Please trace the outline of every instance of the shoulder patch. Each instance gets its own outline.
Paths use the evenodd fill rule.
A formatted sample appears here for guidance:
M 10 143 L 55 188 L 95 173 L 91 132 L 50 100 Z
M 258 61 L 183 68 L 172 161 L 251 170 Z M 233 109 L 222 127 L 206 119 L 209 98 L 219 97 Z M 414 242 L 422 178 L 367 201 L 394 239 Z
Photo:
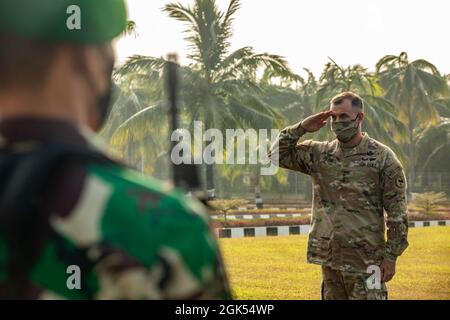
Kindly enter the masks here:
M 395 184 L 397 188 L 402 189 L 405 185 L 405 181 L 403 175 L 399 174 L 401 175 L 397 175 L 397 177 L 395 179 Z

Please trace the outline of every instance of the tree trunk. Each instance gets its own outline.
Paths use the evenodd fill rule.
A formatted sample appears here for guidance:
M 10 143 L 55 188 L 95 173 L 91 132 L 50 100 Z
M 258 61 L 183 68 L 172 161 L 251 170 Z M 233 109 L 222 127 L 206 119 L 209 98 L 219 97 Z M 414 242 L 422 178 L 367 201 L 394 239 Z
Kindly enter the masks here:
M 263 200 L 261 196 L 261 184 L 260 167 L 259 162 L 256 166 L 256 170 L 254 172 L 254 184 L 255 200 L 255 204 L 257 209 L 263 209 Z
M 207 199 L 208 201 L 216 199 L 216 193 L 214 179 L 214 165 L 212 164 L 206 164 L 206 179 Z M 211 111 L 209 110 L 205 110 L 205 132 L 209 129 L 211 129 L 212 119 Z M 215 157 L 215 154 L 212 156 Z
M 408 107 L 408 129 L 409 133 L 408 160 L 408 173 L 406 174 L 407 178 L 407 186 L 408 184 L 407 193 L 409 200 L 411 195 L 414 191 L 414 186 L 413 186 L 415 179 L 416 174 L 415 171 L 415 159 L 416 155 L 415 152 L 416 150 L 415 145 L 415 141 L 413 132 L 414 128 L 413 112 L 411 104 L 409 102 Z
M 210 200 L 214 200 L 216 197 L 215 191 L 214 176 L 214 169 L 212 164 L 206 164 L 206 181 L 207 193 L 207 197 L 208 201 Z

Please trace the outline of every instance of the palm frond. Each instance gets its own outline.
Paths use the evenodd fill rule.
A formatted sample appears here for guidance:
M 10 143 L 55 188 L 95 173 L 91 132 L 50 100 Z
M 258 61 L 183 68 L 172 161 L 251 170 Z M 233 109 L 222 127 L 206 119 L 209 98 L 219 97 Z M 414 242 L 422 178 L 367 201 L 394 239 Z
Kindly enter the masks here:
M 164 68 L 166 64 L 166 60 L 163 58 L 159 58 L 147 56 L 138 55 L 134 55 L 129 57 L 125 63 L 125 64 L 118 68 L 115 72 L 115 76 L 123 76 L 131 74 L 140 73 L 148 74 L 149 72 L 154 71 L 161 72 Z

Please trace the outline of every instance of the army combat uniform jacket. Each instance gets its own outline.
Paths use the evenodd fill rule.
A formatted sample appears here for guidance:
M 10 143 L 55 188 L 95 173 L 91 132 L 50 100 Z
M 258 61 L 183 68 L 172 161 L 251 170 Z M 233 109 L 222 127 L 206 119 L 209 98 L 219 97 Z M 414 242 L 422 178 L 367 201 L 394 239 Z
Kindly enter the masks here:
M 98 163 L 78 164 L 74 162 L 59 166 L 42 191 L 43 209 L 50 228 L 40 228 L 27 244 L 20 244 L 25 248 L 34 246 L 34 242 L 43 242 L 33 265 L 28 266 L 26 290 L 21 298 L 34 299 L 58 298 L 67 299 L 230 299 L 230 294 L 217 242 L 211 230 L 205 209 L 200 203 L 186 197 L 180 191 L 118 164 L 105 165 Z M 3 153 L 15 149 L 35 148 L 51 143 L 62 143 L 83 148 L 93 148 L 88 137 L 75 128 L 62 122 L 25 119 L 16 119 L 0 124 L 0 146 Z M 14 253 L 5 235 L 0 232 L 0 297 L 5 298 L 11 295 L 11 275 L 15 270 L 10 268 L 11 258 Z M 35 213 L 29 212 L 28 218 Z
M 309 236 L 307 257 L 308 262 L 325 266 L 341 271 L 356 272 L 366 272 L 368 266 L 380 264 L 383 258 L 394 260 L 408 247 L 407 237 L 408 225 L 406 199 L 406 178 L 401 164 L 390 148 L 371 138 L 364 132 L 362 141 L 354 148 L 344 149 L 338 140 L 321 142 L 312 140 L 298 141 L 307 132 L 297 123 L 282 130 L 269 153 L 272 162 L 280 167 L 297 171 L 311 176 L 313 185 L 312 226 Z M 385 240 L 385 220 L 383 208 L 386 212 L 387 240 Z

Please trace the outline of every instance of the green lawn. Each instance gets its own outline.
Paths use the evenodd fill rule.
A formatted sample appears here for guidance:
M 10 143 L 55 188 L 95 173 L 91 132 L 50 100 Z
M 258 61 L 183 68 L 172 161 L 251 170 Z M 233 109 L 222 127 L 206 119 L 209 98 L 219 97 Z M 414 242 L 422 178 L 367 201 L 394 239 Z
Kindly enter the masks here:
M 321 277 L 320 266 L 306 264 L 306 250 L 307 236 L 295 236 L 230 239 L 221 239 L 220 241 L 224 257 L 234 294 L 237 299 L 320 299 L 320 291 Z M 393 280 L 388 283 L 389 299 L 450 299 L 450 227 L 429 227 L 427 228 L 411 228 L 409 232 L 409 246 L 405 253 L 399 258 L 397 265 L 397 273 Z

